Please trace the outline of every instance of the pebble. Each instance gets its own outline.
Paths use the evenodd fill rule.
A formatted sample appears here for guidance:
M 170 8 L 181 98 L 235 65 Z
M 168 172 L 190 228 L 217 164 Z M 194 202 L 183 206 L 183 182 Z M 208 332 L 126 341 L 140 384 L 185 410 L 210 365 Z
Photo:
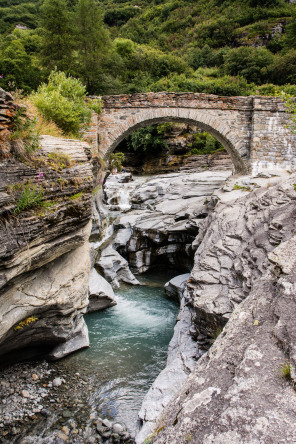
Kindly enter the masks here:
M 120 423 L 115 423 L 112 425 L 112 429 L 115 434 L 117 434 L 121 433 L 125 431 L 125 427 Z
M 62 385 L 62 379 L 58 377 L 56 378 L 52 381 L 52 385 L 55 387 L 58 387 Z
M 61 429 L 64 434 L 69 435 L 70 430 L 69 429 L 67 426 L 63 426 L 62 429 Z
M 102 424 L 106 427 L 110 428 L 111 430 L 112 426 L 112 422 L 107 419 L 104 419 L 102 422 Z
M 45 421 L 51 423 L 51 419 L 56 418 L 54 424 L 50 426 L 50 435 L 54 440 L 53 442 L 67 443 L 82 442 L 91 444 L 96 443 L 123 444 L 128 436 L 126 426 L 122 423 L 99 417 L 101 413 L 100 407 L 88 404 L 87 400 L 89 396 L 88 391 L 90 387 L 88 379 L 85 375 L 79 374 L 74 377 L 70 374 L 64 374 L 56 368 L 49 369 L 49 364 L 45 363 L 30 364 L 22 363 L 12 367 L 0 376 L 0 390 L 3 394 L 0 417 L 0 435 L 9 437 L 10 441 L 4 442 L 12 442 L 15 436 L 23 436 L 25 440 L 37 426 L 38 430 Z M 73 383 L 75 387 L 72 391 Z

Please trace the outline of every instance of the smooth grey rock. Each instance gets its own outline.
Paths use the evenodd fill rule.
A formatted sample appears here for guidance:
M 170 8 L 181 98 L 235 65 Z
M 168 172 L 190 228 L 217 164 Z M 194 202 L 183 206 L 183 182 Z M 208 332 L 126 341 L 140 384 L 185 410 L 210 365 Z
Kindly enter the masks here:
M 294 219 L 296 208 L 296 193 L 293 185 L 296 181 L 295 175 L 277 184 L 259 189 L 245 195 L 236 190 L 240 196 L 218 203 L 215 209 L 205 221 L 196 241 L 195 264 L 185 294 L 185 302 L 193 307 L 196 335 L 207 340 L 203 344 L 204 350 L 213 344 L 200 360 L 175 397 L 165 408 L 161 415 L 161 420 L 155 428 L 162 427 L 161 431 L 151 440 L 154 444 L 177 444 L 190 438 L 190 442 L 207 444 L 226 443 L 240 444 L 294 442 L 296 435 L 295 419 L 296 399 L 294 390 L 296 358 L 295 348 L 296 338 L 295 322 L 296 310 L 295 298 L 296 274 L 295 270 L 296 256 L 294 233 Z M 289 362 L 292 375 L 285 379 L 282 370 L 283 363 Z M 218 327 L 223 330 L 219 333 L 214 331 Z
M 116 305 L 115 297 L 114 292 L 110 284 L 93 268 L 90 273 L 89 282 L 89 304 L 87 310 L 88 312 L 92 312 L 102 310 L 109 307 Z
M 128 263 L 110 244 L 109 246 L 102 251 L 100 258 L 96 261 L 96 265 L 99 269 L 105 276 L 106 280 L 110 282 L 113 288 L 119 288 L 120 284 L 119 283 L 120 281 L 125 282 L 129 284 L 135 285 L 139 285 L 139 282 L 130 271 Z
M 107 419 L 103 419 L 102 423 L 104 426 L 109 428 L 110 430 L 112 427 L 112 423 L 111 421 Z
M 124 426 L 120 423 L 113 423 L 112 427 L 112 431 L 117 434 L 123 433 L 126 429 L 125 426 Z
M 83 245 L 60 257 L 46 266 L 39 269 L 20 278 L 7 292 L 2 295 L 1 304 L 1 313 L 0 334 L 2 338 L 6 334 L 6 341 L 0 345 L 0 354 L 21 347 L 38 345 L 44 342 L 53 344 L 53 350 L 50 354 L 51 358 L 57 359 L 79 348 L 88 346 L 88 337 L 87 328 L 82 317 L 88 304 L 88 296 L 87 291 L 90 262 L 88 241 Z M 25 329 L 21 329 L 16 332 L 12 329 L 18 322 L 32 316 L 32 323 Z M 89 226 L 85 234 L 89 234 L 90 230 Z
M 82 317 L 71 333 L 71 337 L 63 344 L 61 344 L 54 348 L 48 355 L 48 359 L 56 360 L 66 356 L 71 353 L 77 350 L 84 348 L 89 347 L 89 341 L 88 330 L 85 322 Z
M 174 299 L 178 299 L 180 301 L 183 295 L 184 290 L 188 281 L 190 275 L 188 272 L 187 274 L 183 274 L 175 277 L 166 283 L 164 287 L 165 289 L 166 294 L 170 297 Z

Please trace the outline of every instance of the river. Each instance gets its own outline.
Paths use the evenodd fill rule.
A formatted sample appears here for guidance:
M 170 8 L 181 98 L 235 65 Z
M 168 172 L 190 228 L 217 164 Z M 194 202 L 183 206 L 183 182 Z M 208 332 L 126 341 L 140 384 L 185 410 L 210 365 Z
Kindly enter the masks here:
M 122 421 L 126 424 L 130 432 L 135 433 L 137 421 L 137 415 L 146 392 L 159 373 L 165 367 L 168 345 L 172 337 L 179 304 L 166 296 L 162 285 L 177 272 L 157 272 L 158 275 L 150 273 L 141 277 L 141 286 L 134 286 L 122 285 L 116 293 L 117 305 L 106 310 L 89 314 L 85 318 L 89 331 L 90 347 L 65 359 L 65 365 L 69 365 L 78 371 L 82 361 L 84 369 L 88 368 L 93 382 L 90 403 L 96 405 L 96 409 L 105 417 Z

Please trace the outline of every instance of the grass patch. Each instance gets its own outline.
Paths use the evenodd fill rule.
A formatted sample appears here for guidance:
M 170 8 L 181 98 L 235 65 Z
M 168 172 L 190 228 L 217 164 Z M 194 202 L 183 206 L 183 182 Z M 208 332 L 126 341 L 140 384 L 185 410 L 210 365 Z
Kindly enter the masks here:
M 53 152 L 49 154 L 48 155 L 49 161 L 49 165 L 52 169 L 57 170 L 63 170 L 63 169 L 71 167 L 72 163 L 70 156 L 66 154 L 57 152 Z
M 49 119 L 49 120 L 45 119 L 34 104 L 29 98 L 25 98 L 20 102 L 25 106 L 27 110 L 27 114 L 31 119 L 35 118 L 35 128 L 39 135 L 48 135 L 56 137 L 65 137 L 63 132 L 53 121 Z
M 83 196 L 83 192 L 80 192 L 76 194 L 69 197 L 71 200 L 75 200 L 79 199 Z
M 152 440 L 155 436 L 155 434 L 151 434 L 145 439 L 144 444 L 149 444 L 153 441 Z
M 236 184 L 234 185 L 232 190 L 250 191 L 251 191 L 251 187 L 249 186 L 244 186 Z
M 280 373 L 282 378 L 288 381 L 292 381 L 291 370 L 291 365 L 289 360 L 288 359 L 285 363 L 281 364 L 281 368 Z
M 41 206 L 42 204 L 43 195 L 43 191 L 39 189 L 36 185 L 32 186 L 29 182 L 29 184 L 25 185 L 23 190 L 17 201 L 15 211 L 14 209 L 14 214 L 18 214 L 28 209 Z

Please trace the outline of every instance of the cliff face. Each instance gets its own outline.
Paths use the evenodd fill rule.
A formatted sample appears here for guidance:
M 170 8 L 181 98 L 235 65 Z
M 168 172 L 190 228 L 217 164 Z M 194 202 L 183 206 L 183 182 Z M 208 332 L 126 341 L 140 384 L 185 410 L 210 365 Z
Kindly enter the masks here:
M 290 178 L 277 184 L 267 183 L 251 193 L 237 190 L 230 193 L 220 193 L 221 200 L 206 221 L 196 241 L 195 264 L 190 277 L 185 297 L 195 314 L 196 337 L 203 349 L 214 343 L 207 353 L 198 361 L 195 369 L 173 401 L 164 410 L 151 442 L 159 443 L 263 443 L 295 442 L 296 436 L 295 417 L 296 407 L 295 386 L 296 344 L 295 314 L 295 268 L 296 258 L 295 241 L 296 193 L 295 188 L 296 176 Z
M 89 237 L 92 202 L 93 176 L 90 162 L 91 154 L 89 146 L 83 142 L 44 136 L 39 141 L 39 147 L 33 153 L 23 140 L 14 138 L 16 122 L 19 117 L 18 107 L 14 104 L 10 95 L 0 89 L 0 212 L 1 216 L 0 235 L 0 355 L 21 348 L 28 347 L 34 349 L 40 346 L 46 351 L 50 351 L 53 357 L 60 357 L 75 349 L 88 344 L 87 332 L 82 316 L 88 304 L 87 288 L 89 269 L 88 237 Z

